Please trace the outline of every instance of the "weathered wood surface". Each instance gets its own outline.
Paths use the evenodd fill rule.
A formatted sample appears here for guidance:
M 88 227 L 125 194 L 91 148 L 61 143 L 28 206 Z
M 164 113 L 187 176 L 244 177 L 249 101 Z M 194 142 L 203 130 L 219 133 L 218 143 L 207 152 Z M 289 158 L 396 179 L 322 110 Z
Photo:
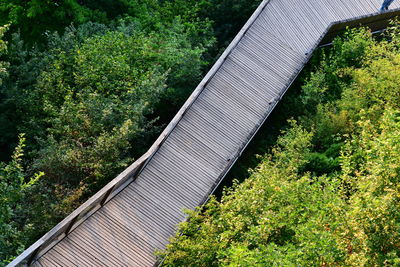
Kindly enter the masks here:
M 331 28 L 332 32 L 340 30 L 334 25 L 359 24 L 353 18 L 364 18 L 366 23 L 373 23 L 375 16 L 385 21 L 397 11 L 383 15 L 377 13 L 382 0 L 265 0 L 200 84 L 148 153 L 82 206 L 16 259 L 10 266 L 25 264 L 29 259 L 33 259 L 32 266 L 152 266 L 156 263 L 155 250 L 163 249 L 175 232 L 179 222 L 185 220 L 184 208 L 192 209 L 204 203 L 233 164 L 307 62 L 311 54 Z M 400 8 L 400 1 L 395 1 L 391 8 Z

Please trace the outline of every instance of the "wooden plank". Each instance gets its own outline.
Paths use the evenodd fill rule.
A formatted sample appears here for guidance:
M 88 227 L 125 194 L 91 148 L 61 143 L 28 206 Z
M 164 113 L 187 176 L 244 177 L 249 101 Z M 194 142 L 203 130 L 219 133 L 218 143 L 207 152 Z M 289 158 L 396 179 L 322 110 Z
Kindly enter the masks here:
M 75 234 L 85 241 L 85 247 L 90 248 L 90 251 L 103 254 L 107 256 L 106 262 L 113 266 L 126 266 L 139 265 L 144 262 L 149 265 L 152 261 L 152 248 L 158 244 L 151 243 L 157 241 L 154 239 L 150 240 L 144 237 L 144 235 L 137 231 L 139 229 L 124 227 L 122 220 L 118 220 L 118 217 L 106 216 L 103 214 L 91 222 L 86 229 Z
M 323 1 L 319 0 L 308 0 L 310 1 L 305 1 L 304 4 L 306 7 L 309 14 L 317 19 L 317 23 L 318 23 L 322 26 L 322 30 L 321 34 L 330 24 L 331 22 L 336 20 L 333 14 L 327 9 L 325 4 Z
M 54 251 L 53 257 L 44 257 L 42 258 L 38 261 L 36 262 L 40 262 L 42 266 L 61 267 L 64 265 L 64 266 L 68 266 L 68 264 L 72 264 L 68 261 L 62 258 L 63 257 L 55 252 Z M 73 266 L 75 265 L 70 265 Z
M 136 227 L 140 226 L 140 230 L 149 235 L 160 241 L 165 240 L 168 236 L 169 227 L 167 225 L 174 223 L 178 219 L 167 217 L 159 212 L 159 206 L 155 206 L 153 202 L 145 203 L 143 200 L 145 199 L 140 195 L 136 194 L 129 198 L 125 197 L 126 196 L 116 199 L 115 203 L 120 208 L 111 208 L 111 207 L 107 209 L 107 214 L 113 215 L 116 218 L 122 218 L 120 223 L 127 225 L 131 225 L 131 227 Z M 136 205 L 133 209 L 131 202 L 138 203 L 142 203 L 142 208 Z M 164 220 L 164 224 L 160 224 L 159 221 L 161 218 Z M 147 214 L 142 212 L 147 209 Z
M 230 66 L 235 69 L 235 71 L 240 78 L 240 79 L 245 80 L 255 88 L 267 88 L 271 91 L 270 96 L 275 96 L 279 92 L 281 88 L 285 87 L 284 81 L 281 81 L 277 79 L 271 79 L 272 75 L 271 73 L 268 78 L 258 71 L 254 71 L 250 66 L 247 66 L 245 62 L 234 59 L 229 60 L 229 64 L 233 66 Z M 248 105 L 252 103 L 242 103 L 240 110 L 248 110 L 252 113 L 247 116 L 252 115 L 251 119 L 251 121 L 256 122 L 260 115 L 258 111 L 255 111 L 251 105 Z M 214 83 L 215 88 L 221 88 L 223 84 L 219 81 Z M 226 89 L 229 89 L 233 92 L 234 85 L 230 84 Z M 233 103 L 238 101 L 238 99 L 233 98 L 229 100 Z M 223 79 L 220 80 L 223 81 Z
M 400 15 L 400 11 L 398 10 L 393 10 L 388 12 L 380 13 L 376 13 L 373 17 L 366 15 L 367 16 L 362 16 L 350 21 L 345 20 L 343 21 L 339 21 L 331 27 L 330 31 L 326 34 L 320 44 L 323 45 L 330 43 L 334 38 L 338 34 L 343 31 L 348 27 L 353 28 L 351 27 L 356 27 L 362 24 L 370 27 L 372 31 L 382 30 L 388 26 L 388 21 L 389 21 L 399 15 Z
M 132 194 L 136 194 L 142 197 L 145 201 L 140 202 L 139 205 L 137 204 L 132 207 L 135 211 L 142 212 L 140 213 L 147 216 L 146 211 L 147 213 L 147 206 L 150 205 L 154 206 L 158 211 L 154 219 L 159 219 L 163 218 L 165 220 L 169 219 L 172 221 L 179 221 L 184 217 L 180 212 L 179 205 L 172 203 L 166 202 L 165 199 L 168 199 L 167 194 L 161 196 L 157 196 L 148 194 L 144 194 L 143 190 L 139 190 L 135 187 L 133 187 L 128 189 Z
M 127 221 L 118 220 L 118 217 L 107 217 L 101 221 L 102 223 L 107 222 L 115 226 L 112 233 L 111 233 L 120 243 L 121 252 L 125 254 L 127 250 L 131 252 L 128 256 L 131 261 L 137 262 L 139 257 L 146 258 L 151 263 L 154 257 L 153 253 L 155 249 L 163 246 L 162 239 L 155 238 L 153 234 L 150 232 L 143 231 L 143 229 L 139 229 Z M 134 256 L 131 254 L 135 254 Z
M 394 1 L 390 7 L 390 10 L 392 10 L 400 8 L 400 4 L 399 1 Z M 380 9 L 380 6 L 379 7 Z
M 32 267 L 43 267 L 43 266 L 40 262 L 39 260 L 31 264 Z
M 151 196 L 155 199 L 162 201 L 163 206 L 162 204 L 161 208 L 170 207 L 172 212 L 180 211 L 180 207 L 185 208 L 189 208 L 190 204 L 193 200 L 189 202 L 185 201 L 185 198 L 181 197 L 182 196 L 175 191 L 178 189 L 178 192 L 180 188 L 176 188 L 172 191 L 168 191 L 166 186 L 160 179 L 154 180 L 156 179 L 141 179 L 141 182 L 135 183 L 135 188 L 143 194 L 147 196 Z M 156 181 L 155 183 L 152 181 Z
M 297 21 L 293 21 L 281 8 L 281 4 L 277 1 L 272 1 L 267 10 L 259 17 L 264 20 L 264 25 L 266 25 L 275 36 L 278 36 L 281 41 L 286 43 L 294 50 L 302 54 L 306 52 L 307 43 L 303 36 L 298 32 L 295 25 Z M 269 27 L 269 25 L 273 25 L 273 27 Z
M 204 164 L 211 166 L 213 166 L 209 169 L 219 174 L 222 169 L 218 166 L 223 165 L 226 160 L 226 155 L 223 155 L 219 149 L 218 142 L 214 147 L 214 143 L 205 142 L 196 135 L 196 133 L 192 133 L 193 129 L 188 125 L 186 125 L 188 130 L 189 131 L 185 131 L 185 125 L 181 122 L 180 130 L 182 135 L 185 135 L 187 140 L 191 140 L 187 143 L 186 140 L 182 140 L 179 135 L 175 135 L 171 136 L 170 141 L 176 146 L 188 153 L 190 153 L 204 161 Z M 198 128 L 195 132 L 199 133 Z M 155 165 L 154 168 L 158 168 Z
M 209 186 L 208 180 L 213 180 L 212 176 L 213 177 L 219 173 L 212 170 L 213 166 L 197 157 L 191 154 L 186 152 L 188 150 L 182 149 L 179 147 L 180 141 L 179 143 L 175 143 L 165 148 L 164 152 L 165 157 L 170 157 L 174 160 L 176 160 L 176 165 L 180 167 L 182 163 L 187 163 L 195 173 L 196 177 L 200 177 L 205 181 L 204 185 Z M 181 177 L 170 177 L 170 181 L 174 183 L 176 187 L 177 186 L 186 180 L 191 181 L 194 179 L 191 177 L 184 177 L 184 179 L 178 179 Z
M 247 55 L 260 64 L 266 67 L 274 70 L 278 75 L 285 76 L 287 81 L 287 76 L 291 75 L 301 63 L 296 61 L 291 58 L 283 47 L 277 49 L 270 44 L 261 42 L 264 41 L 257 36 L 248 34 L 246 39 L 243 40 L 240 47 L 237 48 L 238 51 Z
M 187 199 L 187 203 L 191 203 L 191 202 L 195 201 L 195 203 L 198 203 L 196 199 L 201 199 L 203 196 L 204 188 L 202 191 L 199 186 L 195 186 L 195 183 L 188 183 L 193 181 L 200 180 L 198 179 L 194 179 L 190 180 L 186 179 L 178 180 L 177 178 L 177 181 L 162 181 L 167 190 L 173 192 L 175 190 L 176 194 L 180 194 L 182 198 Z M 165 175 L 163 175 L 155 169 L 145 169 L 149 172 L 149 176 L 152 176 L 165 177 Z M 179 186 L 179 190 L 178 192 L 178 188 Z
M 244 132 L 240 130 L 246 128 L 246 121 L 238 119 L 235 124 L 228 118 L 233 114 L 229 114 L 228 110 L 224 110 L 220 109 L 218 114 L 212 114 L 211 110 L 207 109 L 206 105 L 211 103 L 206 102 L 206 99 L 202 99 L 202 105 L 198 105 L 192 109 L 190 114 L 187 116 L 194 122 L 192 123 L 198 127 L 195 129 L 204 128 L 204 134 L 222 144 L 229 150 L 224 155 L 231 153 L 229 147 L 234 149 L 235 143 L 235 139 L 239 138 Z M 221 128 L 221 124 L 225 126 L 225 128 Z M 212 93 L 220 93 L 215 91 Z M 222 115 L 223 111 L 226 114 Z M 221 115 L 219 118 L 218 115 Z
M 202 104 L 202 110 L 198 111 L 206 114 L 206 116 L 211 118 L 211 122 L 214 123 L 215 121 L 220 122 L 215 127 L 221 131 L 227 136 L 235 135 L 231 137 L 230 141 L 236 143 L 235 139 L 236 140 L 240 140 L 240 136 L 243 136 L 244 130 L 242 129 L 247 129 L 251 125 L 248 120 L 240 120 L 236 117 L 228 110 L 222 106 L 218 105 L 212 101 L 207 101 L 207 99 L 198 99 Z M 241 90 L 236 90 L 235 96 L 239 98 L 248 99 L 246 100 L 252 102 L 254 106 L 258 106 L 256 110 L 263 110 L 264 108 L 263 103 L 261 103 L 262 96 L 258 93 L 256 89 L 247 84 L 242 81 L 236 76 L 232 76 L 231 81 L 237 80 L 233 83 L 237 85 L 240 82 L 245 85 L 237 88 L 244 88 Z M 220 72 L 223 73 L 226 78 L 229 79 L 227 76 L 231 74 L 220 68 Z M 259 98 L 254 97 L 259 95 Z
M 200 124 L 200 119 L 198 121 L 194 121 L 194 118 L 199 118 L 199 115 L 193 112 L 189 113 L 188 114 L 184 121 L 185 122 L 182 126 L 182 133 L 187 135 L 189 139 L 189 137 L 193 137 L 195 141 L 198 141 L 202 143 L 207 143 L 211 147 L 213 151 L 220 154 L 223 159 L 221 162 L 224 162 L 234 150 L 234 145 L 225 146 L 231 142 L 226 139 L 225 133 L 221 132 L 216 128 L 212 126 L 208 128 L 208 125 Z M 179 142 L 183 144 L 191 144 L 187 139 L 179 138 Z M 209 151 L 208 146 L 204 146 L 200 148 L 199 152 L 204 152 Z M 216 137 L 224 137 L 220 139 L 216 139 Z M 207 156 L 207 153 L 203 154 Z M 203 121 L 206 119 L 201 119 Z
M 175 174 L 172 179 L 179 181 L 174 184 L 183 183 L 187 180 L 190 184 L 194 184 L 200 188 L 209 188 L 209 182 L 208 181 L 210 176 L 203 172 L 203 173 L 196 172 L 192 167 L 194 165 L 190 162 L 182 161 L 175 155 L 168 155 L 160 153 L 158 156 L 159 158 L 158 162 L 165 163 L 160 165 L 160 171 L 173 170 Z M 204 179 L 193 179 L 193 177 L 198 177 Z M 195 183 L 194 180 L 199 181 Z
M 77 261 L 73 259 L 68 259 L 64 257 L 63 256 L 63 255 L 59 253 L 54 250 L 54 257 L 50 257 L 47 255 L 44 257 L 46 262 L 47 260 L 49 264 L 48 266 L 81 266 L 83 265 L 79 265 Z
M 221 139 L 224 144 L 226 138 L 230 139 L 230 144 L 236 144 L 235 140 L 240 139 L 246 131 L 246 130 L 253 122 L 256 116 L 254 116 L 259 108 L 249 107 L 246 109 L 239 108 L 246 105 L 249 101 L 255 106 L 261 107 L 261 103 L 255 102 L 253 97 L 249 96 L 254 89 L 244 84 L 240 84 L 236 81 L 225 77 L 222 78 L 210 85 L 210 91 L 205 98 L 199 100 L 201 107 L 195 110 L 194 109 L 195 118 L 202 117 L 207 118 L 211 125 L 226 137 Z M 220 73 L 226 73 L 224 69 L 220 69 Z M 222 85 L 216 89 L 215 88 L 216 84 Z M 230 90 L 235 87 L 239 90 Z M 222 106 L 220 99 L 223 99 Z M 218 99 L 214 97 L 218 95 Z
M 256 81 L 260 80 L 260 85 L 264 85 L 263 86 L 271 84 L 273 89 L 280 88 L 284 87 L 287 81 L 282 75 L 272 70 L 272 69 L 265 65 L 264 66 L 259 64 L 251 58 L 244 53 L 240 53 L 240 50 L 235 50 L 238 52 L 234 54 L 233 53 L 231 58 L 233 63 L 232 63 L 235 67 L 229 69 L 237 71 L 239 67 L 244 71 L 249 73 L 253 77 L 253 80 L 248 80 L 248 84 L 256 85 Z M 242 77 L 248 77 L 246 76 L 239 76 Z M 234 91 L 239 91 L 238 89 Z M 256 77 L 258 79 L 254 79 Z
M 171 177 L 193 177 L 192 171 L 188 170 L 183 170 L 183 168 L 177 168 L 172 164 L 171 163 L 175 161 L 171 158 L 165 157 L 164 156 L 160 154 L 156 160 L 159 162 L 165 163 L 166 164 L 161 164 L 159 165 L 163 167 L 157 168 L 151 168 L 155 173 L 157 169 L 161 174 L 167 175 L 171 175 Z M 208 188 L 208 184 L 207 182 L 200 179 L 188 179 L 187 185 L 188 184 L 194 184 L 198 187 L 203 189 Z M 181 179 L 182 183 L 186 183 L 185 179 Z
M 90 248 L 83 243 L 76 240 L 68 237 L 63 240 L 64 241 L 59 243 L 43 257 L 49 260 L 55 260 L 63 266 L 67 266 L 69 261 L 74 261 L 77 265 L 84 266 L 107 266 L 107 261 L 105 255 L 93 253 L 91 253 Z M 55 253 L 52 256 L 51 253 Z
M 231 148 L 229 151 L 235 150 L 236 141 L 245 135 L 246 124 L 250 123 L 249 121 L 237 119 L 236 124 L 232 122 L 229 118 L 233 113 L 226 112 L 223 116 L 218 117 L 222 112 L 218 114 L 213 114 L 211 109 L 207 109 L 207 104 L 210 105 L 212 103 L 204 102 L 204 106 L 192 110 L 191 116 L 192 120 L 195 120 L 195 125 L 204 129 L 206 133 L 205 134 L 216 140 L 220 143 L 227 148 Z M 234 98 L 236 96 L 230 95 Z M 224 103 L 227 104 L 228 100 Z M 219 93 L 218 91 L 213 93 Z M 243 102 L 243 99 L 240 101 Z M 228 155 L 232 153 L 230 152 Z
M 263 23 L 255 23 L 253 27 L 249 30 L 249 34 L 245 37 L 247 38 L 242 41 L 242 43 L 246 44 L 246 40 L 250 40 L 248 41 L 251 42 L 250 47 L 254 47 L 255 53 L 258 49 L 262 49 L 260 51 L 265 51 L 269 57 L 265 56 L 265 59 L 269 59 L 271 60 L 270 64 L 274 62 L 281 62 L 283 68 L 288 68 L 292 71 L 291 69 L 295 66 L 302 65 L 305 57 L 304 54 L 298 52 L 294 50 L 287 44 L 283 42 L 273 34 L 269 32 L 270 29 L 266 28 Z M 259 56 L 264 56 L 262 52 Z

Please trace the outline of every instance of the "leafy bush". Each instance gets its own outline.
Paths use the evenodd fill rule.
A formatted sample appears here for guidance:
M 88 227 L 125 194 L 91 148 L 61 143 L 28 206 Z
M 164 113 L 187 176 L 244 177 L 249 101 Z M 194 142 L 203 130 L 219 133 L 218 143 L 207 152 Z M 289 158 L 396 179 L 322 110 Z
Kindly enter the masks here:
M 10 49 L 10 76 L 0 88 L 4 96 L 0 104 L 0 108 L 4 115 L 2 127 L 7 135 L 2 136 L 4 146 L 11 144 L 18 132 L 24 132 L 30 137 L 29 154 L 36 168 L 45 171 L 48 179 L 60 184 L 69 184 L 74 187 L 84 181 L 93 183 L 91 190 L 96 190 L 136 157 L 144 153 L 149 144 L 159 130 L 159 126 L 154 123 L 159 115 L 168 118 L 174 114 L 167 114 L 172 106 L 177 107 L 193 89 L 196 82 L 200 80 L 205 62 L 202 57 L 207 48 L 214 43 L 212 39 L 194 45 L 191 43 L 192 33 L 187 27 L 179 18 L 167 26 L 158 25 L 158 32 L 147 32 L 135 23 L 125 22 L 109 27 L 101 24 L 91 23 L 85 24 L 77 28 L 71 27 L 63 35 L 53 34 L 49 36 L 48 51 L 26 50 L 16 35 Z M 156 106 L 158 114 L 152 114 Z
M 9 163 L 0 162 L 0 265 L 6 264 L 8 262 L 17 254 L 22 252 L 25 248 L 27 241 L 26 232 L 32 228 L 32 224 L 26 222 L 27 207 L 23 205 L 24 199 L 34 185 L 43 174 L 43 173 L 36 174 L 31 178 L 27 178 L 21 163 L 23 155 L 23 151 L 25 139 L 23 135 L 20 135 L 19 140 L 19 144 L 15 149 L 12 159 Z
M 168 248 L 168 255 L 165 262 L 166 266 L 182 265 L 211 266 L 227 265 L 240 266 L 298 266 L 321 265 L 342 261 L 345 253 L 340 247 L 334 233 L 341 222 L 334 219 L 341 213 L 344 202 L 336 193 L 336 189 L 340 183 L 337 179 L 333 180 L 322 177 L 315 178 L 311 184 L 309 174 L 301 175 L 298 170 L 307 162 L 305 156 L 309 153 L 312 139 L 312 134 L 306 131 L 299 126 L 294 125 L 285 135 L 278 140 L 278 145 L 274 150 L 272 155 L 265 156 L 262 162 L 249 179 L 226 192 L 219 204 L 214 198 L 207 205 L 204 214 L 197 212 L 191 213 L 190 221 L 181 224 L 181 230 L 183 234 L 174 238 Z
M 391 107 L 386 109 L 378 122 L 373 123 L 364 116 L 360 121 L 360 138 L 349 140 L 343 153 L 343 180 L 352 186 L 353 193 L 348 200 L 348 210 L 346 216 L 347 220 L 341 232 L 343 246 L 346 246 L 348 251 L 347 264 L 354 266 L 387 266 L 400 264 L 400 214 L 398 208 L 400 204 L 400 122 L 400 110 Z

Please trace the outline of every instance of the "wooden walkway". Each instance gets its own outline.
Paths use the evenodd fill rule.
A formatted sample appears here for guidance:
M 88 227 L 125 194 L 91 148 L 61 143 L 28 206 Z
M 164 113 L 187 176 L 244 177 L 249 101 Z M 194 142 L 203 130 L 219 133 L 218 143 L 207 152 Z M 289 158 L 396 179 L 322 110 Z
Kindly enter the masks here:
M 394 16 L 400 6 L 400 1 L 395 1 L 391 7 L 397 10 L 384 14 L 377 13 L 382 0 L 264 0 L 232 43 L 197 88 L 148 153 L 62 222 L 9 265 L 14 266 L 26 264 L 34 266 L 150 266 L 157 264 L 153 251 L 165 248 L 169 238 L 175 234 L 178 224 L 185 219 L 184 208 L 192 209 L 204 203 L 231 167 L 307 62 L 313 52 L 327 34 L 338 25 L 347 25 L 354 20 L 367 23 L 373 26 Z

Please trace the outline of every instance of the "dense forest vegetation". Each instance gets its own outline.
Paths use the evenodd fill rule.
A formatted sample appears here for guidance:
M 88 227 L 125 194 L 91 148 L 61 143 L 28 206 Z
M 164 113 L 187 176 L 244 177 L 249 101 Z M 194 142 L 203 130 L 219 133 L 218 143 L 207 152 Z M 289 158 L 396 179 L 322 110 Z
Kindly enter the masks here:
M 102 0 L 98 1 L 84 0 L 37 1 L 1 0 L 0 8 L 0 152 L 0 265 L 4 265 L 21 252 L 108 182 L 127 166 L 144 153 L 194 89 L 204 74 L 258 5 L 258 1 L 242 0 Z
M 70 0 L 44 1 L 1 0 L 0 8 L 0 265 L 6 264 L 92 195 L 148 149 L 152 142 L 173 116 L 212 64 L 258 5 L 260 1 L 242 0 Z M 225 191 L 221 200 L 213 198 L 203 210 L 190 213 L 191 219 L 181 226 L 182 235 L 176 237 L 163 255 L 167 255 L 165 266 L 214 266 L 218 265 L 255 266 L 400 265 L 400 222 L 399 203 L 400 151 L 399 28 L 394 26 L 382 40 L 374 39 L 367 30 L 353 31 L 335 41 L 333 48 L 318 52 L 298 81 L 303 86 L 292 89 L 281 105 L 281 115 L 276 117 L 275 132 L 285 125 L 287 130 L 277 139 L 271 133 L 259 136 L 260 144 L 257 151 L 271 151 L 251 161 L 260 163 L 246 180 Z M 296 116 L 287 123 L 289 116 Z
M 259 157 L 260 164 L 252 170 L 249 178 L 225 190 L 220 200 L 213 198 L 203 209 L 191 212 L 189 220 L 181 224 L 180 233 L 160 256 L 166 256 L 164 266 L 400 266 L 400 34 L 400 26 L 393 26 L 383 37 L 373 38 L 368 30 L 352 30 L 342 37 L 335 40 L 332 48 L 320 51 L 314 56 L 309 67 L 302 75 L 303 84 L 298 93 L 292 94 L 288 105 L 300 105 L 302 113 L 291 120 L 269 153 Z

